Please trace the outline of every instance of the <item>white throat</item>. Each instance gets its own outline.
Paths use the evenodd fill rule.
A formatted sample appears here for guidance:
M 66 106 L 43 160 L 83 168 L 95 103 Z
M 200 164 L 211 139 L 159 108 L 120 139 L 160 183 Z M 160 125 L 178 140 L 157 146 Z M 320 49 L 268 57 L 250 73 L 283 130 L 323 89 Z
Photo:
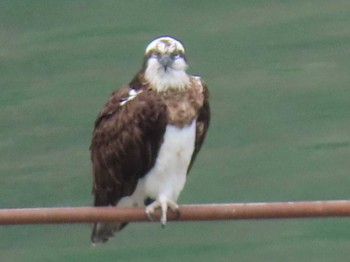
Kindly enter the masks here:
M 165 91 L 172 88 L 181 89 L 185 89 L 190 84 L 190 79 L 184 68 L 172 67 L 168 67 L 166 71 L 155 59 L 149 59 L 147 67 L 145 71 L 145 79 L 150 83 L 151 87 L 157 90 L 158 92 Z

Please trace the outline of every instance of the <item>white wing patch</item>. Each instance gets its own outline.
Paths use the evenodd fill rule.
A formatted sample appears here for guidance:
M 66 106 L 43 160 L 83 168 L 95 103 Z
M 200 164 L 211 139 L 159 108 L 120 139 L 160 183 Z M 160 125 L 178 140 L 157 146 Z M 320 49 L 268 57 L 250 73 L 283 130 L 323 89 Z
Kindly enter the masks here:
M 120 106 L 122 106 L 126 104 L 128 102 L 132 100 L 139 94 L 143 91 L 141 90 L 136 91 L 135 89 L 131 89 L 128 94 L 128 97 L 121 99 Z

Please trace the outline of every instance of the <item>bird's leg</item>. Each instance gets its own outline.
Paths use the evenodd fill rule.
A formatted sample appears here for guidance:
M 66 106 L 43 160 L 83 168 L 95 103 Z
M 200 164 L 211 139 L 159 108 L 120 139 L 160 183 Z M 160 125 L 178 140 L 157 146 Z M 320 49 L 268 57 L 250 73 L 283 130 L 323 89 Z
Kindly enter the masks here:
M 167 213 L 168 203 L 166 201 L 162 201 L 161 203 L 160 201 L 161 209 L 161 216 L 160 220 L 162 227 L 165 227 L 166 222 L 167 218 Z
M 151 204 L 146 207 L 145 212 L 149 220 L 151 221 L 155 220 L 153 218 L 154 212 L 155 214 L 156 209 L 160 208 L 161 210 L 161 216 L 160 221 L 163 227 L 164 227 L 167 221 L 167 212 L 168 206 L 170 210 L 177 214 L 177 218 L 179 215 L 179 208 L 177 204 L 173 201 L 169 199 L 165 198 L 166 199 L 160 199 L 155 201 Z

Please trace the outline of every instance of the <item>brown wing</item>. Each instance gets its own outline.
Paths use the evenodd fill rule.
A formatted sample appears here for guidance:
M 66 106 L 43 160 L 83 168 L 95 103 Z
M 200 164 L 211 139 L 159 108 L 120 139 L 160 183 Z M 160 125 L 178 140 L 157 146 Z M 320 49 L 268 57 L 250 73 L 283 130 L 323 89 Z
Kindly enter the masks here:
M 203 143 L 205 139 L 207 131 L 209 126 L 210 120 L 210 113 L 209 96 L 209 92 L 207 87 L 205 83 L 201 80 L 201 82 L 203 89 L 203 105 L 199 110 L 199 111 L 196 123 L 196 132 L 195 147 L 190 164 L 188 169 L 188 173 L 190 171 L 197 155 L 200 150 Z
M 116 205 L 122 197 L 132 194 L 135 189 L 138 179 L 142 177 L 153 167 L 162 141 L 166 126 L 167 118 L 165 106 L 156 95 L 154 91 L 144 88 L 136 90 L 137 92 L 142 91 L 132 99 L 128 99 L 131 88 L 126 86 L 113 93 L 112 96 L 96 120 L 91 147 L 91 156 L 93 167 L 94 181 L 93 190 L 95 197 L 95 206 Z

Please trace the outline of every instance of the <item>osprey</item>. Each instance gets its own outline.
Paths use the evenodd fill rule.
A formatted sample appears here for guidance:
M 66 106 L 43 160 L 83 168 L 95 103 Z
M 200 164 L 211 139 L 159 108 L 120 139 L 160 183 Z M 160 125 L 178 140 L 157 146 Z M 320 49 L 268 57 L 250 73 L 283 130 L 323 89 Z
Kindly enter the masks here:
M 96 119 L 90 150 L 94 177 L 93 182 L 94 206 L 146 206 L 145 211 L 150 220 L 156 209 L 160 208 L 162 226 L 166 223 L 166 213 L 168 208 L 174 212 L 178 212 L 177 198 L 184 187 L 187 175 L 204 140 L 208 128 L 210 111 L 208 99 L 208 90 L 200 77 L 187 74 L 187 64 L 183 45 L 172 37 L 161 37 L 152 41 L 146 48 L 143 66 L 129 84 L 115 91 Z M 115 222 L 117 223 L 95 223 L 92 234 L 92 243 L 98 243 L 105 242 L 117 232 L 121 230 L 127 223 Z

